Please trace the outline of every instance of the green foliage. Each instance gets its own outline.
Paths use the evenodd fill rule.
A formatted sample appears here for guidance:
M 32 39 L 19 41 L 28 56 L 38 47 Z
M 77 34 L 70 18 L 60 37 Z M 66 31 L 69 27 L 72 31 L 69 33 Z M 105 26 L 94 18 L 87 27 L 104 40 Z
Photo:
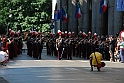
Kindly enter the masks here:
M 7 27 L 12 29 L 16 31 L 20 28 L 20 27 L 17 26 L 19 25 L 21 26 L 22 30 L 23 31 L 30 30 L 30 29 L 32 26 L 36 29 L 40 30 L 44 32 L 44 31 L 48 31 L 49 30 L 48 26 L 49 28 L 49 22 L 51 21 L 49 21 L 52 15 L 51 16 L 52 8 L 51 10 L 52 6 L 52 0 L 0 0 L 0 27 L 6 26 L 3 28 L 6 28 L 4 32 L 6 33 L 7 29 Z M 0 30 L 2 29 L 1 27 Z

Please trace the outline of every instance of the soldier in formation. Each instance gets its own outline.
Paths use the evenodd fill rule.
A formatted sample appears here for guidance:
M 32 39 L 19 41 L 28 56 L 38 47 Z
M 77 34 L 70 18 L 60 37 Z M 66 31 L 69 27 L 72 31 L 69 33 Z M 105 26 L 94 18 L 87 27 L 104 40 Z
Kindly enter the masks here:
M 58 33 L 54 34 L 48 32 L 47 34 L 43 36 L 44 35 L 40 32 L 33 31 L 29 31 L 28 35 L 26 39 L 27 49 L 27 55 L 29 55 L 29 56 L 37 59 L 41 59 L 42 57 L 42 52 L 44 45 L 45 42 L 46 44 L 47 55 L 56 56 L 58 57 L 58 60 L 60 60 L 64 58 L 67 59 L 74 59 L 71 57 L 75 56 L 76 57 L 89 59 L 89 57 L 92 52 L 92 48 L 100 49 L 99 50 L 99 52 L 103 55 L 102 58 L 102 59 L 106 60 L 110 60 L 108 59 L 112 58 L 114 62 L 114 55 L 110 56 L 114 51 L 113 52 L 111 48 L 111 44 L 112 42 L 110 38 L 113 38 L 114 40 L 114 44 L 112 45 L 115 45 L 113 49 L 116 47 L 117 39 L 119 37 L 115 36 L 100 36 L 95 33 L 92 35 L 91 31 L 90 33 L 89 31 L 87 35 L 85 32 L 80 31 L 78 35 L 74 35 L 76 34 L 73 32 L 66 32 L 68 31 L 62 32 L 59 29 Z M 10 30 L 8 34 L 9 36 L 9 38 L 3 40 L 2 43 L 2 47 L 7 49 L 6 50 L 8 51 L 9 55 L 10 58 L 12 59 L 21 53 L 21 49 L 23 45 L 22 44 L 22 37 L 21 37 L 19 32 L 14 33 L 16 32 Z
M 3 35 L 1 38 L 1 50 L 6 52 L 8 55 L 9 56 L 8 61 L 10 59 L 14 59 L 14 57 L 16 57 L 20 54 L 22 53 L 22 36 L 19 29 L 18 33 L 17 31 L 16 33 L 14 30 L 9 29 L 9 31 L 7 35 Z
M 31 57 L 38 59 L 42 59 L 42 53 L 44 42 L 44 37 L 43 39 L 42 34 L 39 30 L 39 32 L 34 31 L 30 31 L 28 34 L 27 41 L 27 47 L 28 51 L 27 49 L 27 55 L 29 55 Z
M 102 59 L 106 60 L 110 60 L 111 56 L 110 55 L 111 42 L 110 37 L 113 37 L 111 36 L 104 36 L 100 35 L 102 36 L 97 35 L 97 33 L 95 33 L 92 35 L 93 34 L 89 31 L 87 35 L 85 32 L 80 31 L 78 35 L 75 35 L 74 32 L 69 32 L 65 31 L 65 33 L 60 31 L 57 32 L 59 33 L 53 35 L 53 34 L 49 33 L 53 36 L 48 35 L 50 36 L 47 35 L 46 38 L 48 37 L 48 39 L 46 43 L 49 42 L 48 45 L 47 49 L 49 54 L 47 55 L 57 56 L 59 61 L 60 60 L 63 58 L 68 59 L 72 59 L 72 56 L 76 56 L 76 57 L 89 59 L 89 57 L 92 52 L 92 50 L 94 47 L 99 50 L 99 52 L 103 55 L 102 58 Z M 114 44 L 116 48 L 116 45 L 117 41 L 116 41 L 118 37 L 116 36 L 112 36 L 114 37 L 115 44 Z M 49 50 L 50 49 L 52 50 Z

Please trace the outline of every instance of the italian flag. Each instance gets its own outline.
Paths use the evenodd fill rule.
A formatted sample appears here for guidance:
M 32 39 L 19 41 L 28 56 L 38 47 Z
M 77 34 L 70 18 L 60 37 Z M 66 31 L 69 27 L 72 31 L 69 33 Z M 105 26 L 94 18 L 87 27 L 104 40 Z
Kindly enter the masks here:
M 77 2 L 76 5 L 76 17 L 79 19 L 81 16 L 81 10 L 79 2 Z
M 104 0 L 104 3 L 102 8 L 103 12 L 105 12 L 107 8 L 107 4 L 106 0 Z
M 64 8 L 64 13 L 63 18 L 64 22 L 67 22 L 68 21 L 68 17 L 67 10 L 68 9 Z

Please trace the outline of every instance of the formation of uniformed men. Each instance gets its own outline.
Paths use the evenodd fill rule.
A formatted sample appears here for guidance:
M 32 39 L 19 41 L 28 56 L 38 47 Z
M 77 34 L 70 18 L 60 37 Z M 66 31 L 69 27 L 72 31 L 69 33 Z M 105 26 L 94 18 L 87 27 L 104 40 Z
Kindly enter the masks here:
M 42 33 L 41 32 L 31 31 L 33 32 L 29 32 L 28 36 L 26 40 L 27 40 L 27 55 L 29 55 L 31 57 L 38 59 L 42 59 L 41 55 L 42 53 L 43 48 L 44 40 L 42 36 Z
M 22 39 L 20 31 L 16 32 L 10 29 L 9 30 L 9 31 L 7 35 L 3 35 L 1 38 L 1 50 L 7 52 L 8 56 L 9 54 L 9 59 L 14 59 L 12 58 L 19 56 L 17 55 L 21 54 L 22 50 L 21 51 L 22 45 Z
M 91 32 L 88 32 L 88 34 L 85 33 L 80 31 L 78 35 L 75 35 L 74 32 L 69 32 L 65 31 L 65 33 L 64 33 L 60 31 L 59 30 L 57 34 L 54 34 L 48 33 L 46 37 L 45 36 L 46 40 L 46 45 L 47 51 L 47 55 L 52 55 L 53 57 L 53 55 L 58 57 L 58 60 L 61 60 L 62 58 L 66 58 L 71 60 L 73 55 L 77 57 L 89 59 L 90 54 L 92 53 L 92 49 L 94 48 L 98 49 L 101 54 L 102 52 L 103 57 L 101 57 L 105 60 L 110 60 L 110 58 L 114 58 L 115 57 L 110 57 L 110 52 L 109 54 L 111 46 L 110 36 L 98 36 L 95 32 L 93 36 L 92 37 Z M 115 39 L 116 42 L 117 36 L 117 35 L 112 37 L 116 38 Z M 116 46 L 115 43 L 114 45 Z
M 110 58 L 114 58 L 110 56 L 110 51 L 111 45 L 115 45 L 117 37 L 116 35 L 114 40 L 115 40 L 114 44 L 110 44 L 112 43 L 110 40 L 109 36 L 98 36 L 95 32 L 93 36 L 91 34 L 91 32 L 90 32 L 87 34 L 83 32 L 80 31 L 78 35 L 74 35 L 76 34 L 73 32 L 69 32 L 65 31 L 65 33 L 60 31 L 56 34 L 49 33 L 49 32 L 45 35 L 43 36 L 42 32 L 30 31 L 26 39 L 27 43 L 27 55 L 29 55 L 31 57 L 38 59 L 42 59 L 42 52 L 44 44 L 46 45 L 47 53 L 47 55 L 56 56 L 58 57 L 58 60 L 60 60 L 64 58 L 70 60 L 72 59 L 72 56 L 89 59 L 90 54 L 92 53 L 92 49 L 94 48 L 99 49 L 99 52 L 102 53 L 104 61 L 105 60 L 110 60 Z M 9 30 L 9 33 L 7 34 L 7 38 L 3 39 L 2 43 L 3 51 L 5 48 L 9 55 L 9 58 L 12 59 L 21 53 L 22 49 L 22 35 L 21 37 L 20 32 L 14 32 L 13 30 Z M 113 60 L 114 62 L 114 59 Z
M 9 57 L 9 59 L 13 59 L 13 58 L 18 56 L 18 55 L 22 53 L 23 41 L 23 37 L 24 38 L 22 34 L 21 35 L 20 31 L 16 32 L 10 29 L 9 30 L 9 31 L 7 35 L 2 36 L 1 40 L 2 38 L 1 45 L 2 45 L 1 48 L 3 49 L 0 49 L 8 53 Z M 42 41 L 44 41 L 42 37 L 42 33 L 41 32 L 31 31 L 30 31 L 27 36 L 25 40 L 24 41 L 26 41 L 27 49 L 27 55 L 31 56 L 32 57 L 37 59 L 41 59 L 41 56 L 44 42 Z

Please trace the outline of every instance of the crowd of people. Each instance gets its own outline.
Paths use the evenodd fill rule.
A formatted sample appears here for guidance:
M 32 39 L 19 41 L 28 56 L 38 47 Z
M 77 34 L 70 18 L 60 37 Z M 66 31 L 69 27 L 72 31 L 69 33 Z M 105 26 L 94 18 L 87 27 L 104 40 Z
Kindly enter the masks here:
M 20 31 L 16 32 L 12 31 L 14 30 L 9 30 L 8 34 L 1 37 L 0 49 L 8 54 L 8 62 L 10 58 L 11 59 L 12 59 L 22 53 L 22 48 L 23 50 L 27 49 L 27 55 L 29 55 L 31 57 L 38 59 L 42 59 L 42 51 L 46 45 L 47 55 L 56 56 L 58 57 L 58 60 L 60 60 L 64 58 L 70 60 L 74 59 L 72 58 L 73 56 L 88 59 L 90 59 L 90 55 L 92 54 L 94 48 L 98 50 L 98 52 L 102 54 L 102 60 L 109 60 L 113 62 L 117 61 L 118 60 L 123 63 L 124 62 L 123 45 L 123 38 L 119 38 L 121 37 L 117 34 L 113 36 L 113 35 L 100 36 L 95 33 L 94 32 L 93 36 L 91 32 L 85 33 L 80 31 L 76 36 L 74 32 L 69 32 L 65 31 L 65 32 L 58 31 L 58 33 L 54 34 L 48 32 L 44 35 L 40 32 L 33 31 L 29 31 L 25 38 L 24 37 L 24 36 Z

